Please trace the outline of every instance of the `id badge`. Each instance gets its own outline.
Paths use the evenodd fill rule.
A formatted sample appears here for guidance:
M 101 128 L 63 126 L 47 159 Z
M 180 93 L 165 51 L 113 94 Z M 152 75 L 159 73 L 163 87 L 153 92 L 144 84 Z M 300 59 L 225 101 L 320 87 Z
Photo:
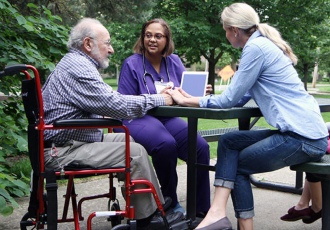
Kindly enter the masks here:
M 174 83 L 172 81 L 168 82 L 154 81 L 156 82 L 154 82 L 157 93 L 158 94 L 164 89 L 169 86 L 172 88 L 174 87 Z

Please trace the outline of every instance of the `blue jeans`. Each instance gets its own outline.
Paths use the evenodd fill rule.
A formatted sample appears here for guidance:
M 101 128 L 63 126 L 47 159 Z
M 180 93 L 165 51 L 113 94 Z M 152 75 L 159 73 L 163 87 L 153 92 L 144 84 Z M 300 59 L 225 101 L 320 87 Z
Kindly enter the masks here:
M 301 136 L 292 132 L 288 132 L 282 133 L 277 130 L 260 130 L 256 131 L 237 131 L 228 133 L 222 136 L 219 140 L 217 153 L 218 157 L 217 161 L 214 186 L 220 186 L 232 189 L 231 194 L 236 216 L 238 218 L 252 218 L 254 214 L 253 196 L 249 176 L 251 174 L 273 171 L 284 167 L 293 165 L 310 161 L 317 161 L 325 154 L 327 147 L 327 137 L 316 140 L 312 140 Z

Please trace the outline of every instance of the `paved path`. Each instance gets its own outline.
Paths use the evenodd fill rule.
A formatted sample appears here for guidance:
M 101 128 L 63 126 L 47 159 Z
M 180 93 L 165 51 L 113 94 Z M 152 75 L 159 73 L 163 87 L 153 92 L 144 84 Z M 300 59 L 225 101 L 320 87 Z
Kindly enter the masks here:
M 256 215 L 254 221 L 255 230 L 316 230 L 321 229 L 321 219 L 310 225 L 305 224 L 301 221 L 291 222 L 285 222 L 280 220 L 280 217 L 287 212 L 288 208 L 296 204 L 300 196 L 293 194 L 262 189 L 254 187 L 253 190 L 255 202 L 255 211 Z M 18 200 L 20 207 L 14 211 L 14 214 L 8 217 L 4 217 L 0 216 L 0 229 L 17 230 L 19 229 L 19 223 L 21 218 L 26 211 L 28 199 L 26 198 L 22 198 Z M 258 174 L 255 177 L 260 180 L 267 180 L 284 183 L 285 184 L 294 184 L 295 178 L 295 172 L 291 171 L 287 168 L 270 173 Z M 99 179 L 88 182 L 77 184 L 76 188 L 78 195 L 80 198 L 87 194 L 98 192 L 107 191 L 107 187 L 108 179 Z M 181 165 L 177 168 L 179 176 L 179 183 L 178 187 L 179 199 L 183 206 L 186 207 L 186 165 Z M 96 201 L 86 201 L 83 205 L 83 214 L 87 220 L 88 214 L 96 210 L 102 211 L 107 210 L 107 200 L 103 199 Z M 106 218 L 93 218 L 93 230 L 105 230 L 111 229 L 111 224 L 106 219 Z M 233 211 L 231 200 L 228 203 L 227 214 L 233 225 L 236 229 L 236 220 Z M 59 230 L 68 230 L 74 229 L 73 223 L 67 224 L 59 224 Z M 66 188 L 62 185 L 59 189 L 59 199 L 63 200 L 61 196 Z M 86 221 L 81 221 L 81 228 L 86 230 Z M 211 183 L 214 178 L 214 172 L 210 172 Z M 119 194 L 120 205 L 124 204 L 123 200 Z M 211 186 L 212 196 L 213 197 L 214 188 Z M 63 204 L 59 201 L 60 208 Z

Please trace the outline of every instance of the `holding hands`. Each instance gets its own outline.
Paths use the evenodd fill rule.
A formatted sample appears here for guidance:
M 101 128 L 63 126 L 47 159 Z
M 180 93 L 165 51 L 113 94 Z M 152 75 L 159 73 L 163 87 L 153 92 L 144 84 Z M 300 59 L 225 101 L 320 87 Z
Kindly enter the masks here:
M 198 97 L 193 97 L 184 91 L 183 89 L 177 87 L 173 89 L 168 89 L 166 92 L 171 96 L 175 103 L 176 103 L 179 105 L 184 106 L 199 107 L 199 101 Z
M 168 90 L 172 88 L 171 86 L 169 86 L 165 87 L 163 90 L 161 90 L 160 94 L 163 95 L 163 96 L 165 100 L 166 105 L 169 106 L 173 105 L 174 104 L 173 97 L 172 99 L 171 95 L 168 94 L 167 91 Z
M 166 105 L 173 105 L 174 102 L 180 106 L 199 107 L 199 99 L 198 97 L 194 97 L 189 94 L 182 89 L 183 88 L 176 87 L 173 89 L 170 87 L 165 87 L 161 92 L 161 93 L 165 98 L 166 101 Z M 206 95 L 208 95 L 213 91 L 212 86 L 213 85 L 208 84 L 206 87 Z M 171 100 L 171 104 L 169 104 L 167 102 Z M 166 97 L 170 97 L 170 99 L 168 98 Z

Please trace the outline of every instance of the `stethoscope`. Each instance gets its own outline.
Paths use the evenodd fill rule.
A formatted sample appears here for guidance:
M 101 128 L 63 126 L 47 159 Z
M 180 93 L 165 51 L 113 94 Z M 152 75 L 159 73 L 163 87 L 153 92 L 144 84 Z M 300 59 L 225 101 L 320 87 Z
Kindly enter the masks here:
M 150 93 L 150 91 L 148 87 L 147 82 L 146 80 L 147 76 L 151 78 L 154 84 L 155 82 L 155 80 L 152 74 L 148 73 L 146 70 L 145 60 L 145 56 L 146 55 L 142 54 L 143 67 L 144 71 L 143 78 L 144 83 L 148 92 L 149 95 Z M 168 78 L 168 82 L 170 82 L 170 77 L 168 69 L 167 60 L 166 56 L 165 58 L 165 64 L 167 76 Z M 163 78 L 161 78 L 161 82 L 163 82 Z

